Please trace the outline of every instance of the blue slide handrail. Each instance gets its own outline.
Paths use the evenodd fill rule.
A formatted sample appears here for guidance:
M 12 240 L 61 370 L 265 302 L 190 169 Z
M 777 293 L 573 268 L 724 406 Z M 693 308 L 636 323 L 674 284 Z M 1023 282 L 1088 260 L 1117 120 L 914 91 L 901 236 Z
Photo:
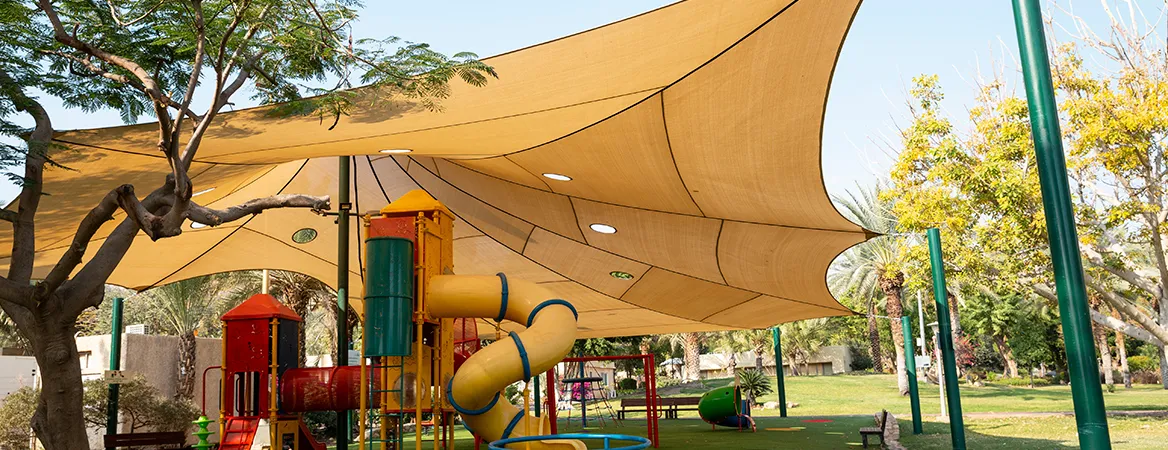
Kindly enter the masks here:
M 505 446 L 511 444 L 525 442 L 563 439 L 568 440 L 603 440 L 604 450 L 642 450 L 647 448 L 651 444 L 650 440 L 644 437 L 637 436 L 610 434 L 596 434 L 572 433 L 570 434 L 561 434 L 518 437 L 498 440 L 488 444 L 488 450 L 506 450 Z M 618 441 L 635 442 L 635 444 L 621 447 L 611 447 L 611 441 Z

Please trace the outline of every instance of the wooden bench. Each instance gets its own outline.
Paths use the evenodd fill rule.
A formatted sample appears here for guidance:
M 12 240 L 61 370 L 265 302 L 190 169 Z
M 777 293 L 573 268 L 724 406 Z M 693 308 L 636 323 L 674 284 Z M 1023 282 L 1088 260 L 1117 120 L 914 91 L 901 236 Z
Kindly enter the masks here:
M 882 410 L 881 418 L 878 427 L 864 427 L 859 430 L 861 435 L 863 448 L 868 448 L 868 442 L 869 436 L 874 435 L 879 437 L 881 448 L 884 444 L 884 431 L 888 421 L 888 414 L 887 410 Z
M 104 447 L 107 449 L 114 449 L 122 447 L 165 446 L 171 446 L 175 448 L 185 448 L 186 440 L 186 434 L 183 432 L 154 432 L 150 433 L 108 434 L 104 435 Z
M 627 412 L 647 413 L 647 400 L 644 398 L 622 398 L 620 404 L 620 409 L 617 413 L 618 420 L 624 420 Z
M 697 411 L 701 398 L 699 397 L 667 397 L 660 399 L 660 406 L 664 413 L 665 419 L 678 419 L 678 411 Z

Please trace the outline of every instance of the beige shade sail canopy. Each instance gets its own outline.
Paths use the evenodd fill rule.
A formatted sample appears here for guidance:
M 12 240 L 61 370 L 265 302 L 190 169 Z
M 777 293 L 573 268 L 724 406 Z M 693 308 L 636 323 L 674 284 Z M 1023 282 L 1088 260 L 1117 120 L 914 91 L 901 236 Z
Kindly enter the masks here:
M 437 113 L 403 100 L 370 104 L 333 125 L 316 117 L 278 116 L 268 106 L 223 114 L 205 137 L 192 171 L 197 203 L 219 208 L 278 193 L 327 194 L 337 194 L 338 155 L 352 155 L 352 197 L 355 211 L 373 211 L 412 189 L 423 188 L 456 213 L 455 271 L 460 274 L 501 273 L 543 284 L 579 308 L 581 338 L 761 327 L 807 318 L 852 314 L 829 293 L 824 277 L 837 254 L 873 235 L 836 212 L 823 186 L 820 139 L 831 74 L 860 0 L 687 0 L 592 30 L 487 59 L 500 76 L 481 89 L 457 83 Z M 265 268 L 300 272 L 336 284 L 337 232 L 333 219 L 301 210 L 274 210 L 223 226 L 186 229 L 181 236 L 152 242 L 142 234 L 108 282 L 140 289 L 216 272 Z M 144 192 L 160 184 L 169 170 L 155 148 L 156 124 L 60 132 L 55 139 L 71 148 L 56 159 L 73 170 L 48 170 L 39 214 L 35 277 L 45 275 L 67 247 L 80 219 L 112 188 L 130 182 Z M 359 221 L 353 221 L 349 280 L 355 305 L 360 303 L 363 270 Z M 11 231 L 0 233 L 0 248 L 11 251 Z M 102 239 L 116 226 L 115 219 L 97 234 Z M 383 154 L 392 149 L 410 150 L 409 154 Z M 610 235 L 593 229 L 616 228 Z

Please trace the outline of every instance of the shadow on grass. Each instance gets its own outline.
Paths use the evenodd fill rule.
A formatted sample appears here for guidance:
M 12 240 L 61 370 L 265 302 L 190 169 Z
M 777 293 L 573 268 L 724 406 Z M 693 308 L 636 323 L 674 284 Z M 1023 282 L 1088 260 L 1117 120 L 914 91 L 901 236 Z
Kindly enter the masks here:
M 1064 441 L 1051 439 L 1004 436 L 985 434 L 984 431 L 1009 427 L 1003 424 L 1002 425 L 980 426 L 976 431 L 966 428 L 965 433 L 967 448 L 975 449 L 982 448 L 1003 448 L 1037 450 L 1064 450 L 1069 447 Z M 900 420 L 901 432 L 900 442 L 904 447 L 915 450 L 946 449 L 952 449 L 952 436 L 950 432 L 949 424 L 937 422 L 923 422 L 923 429 L 924 433 L 920 435 L 911 435 L 912 427 L 911 420 Z

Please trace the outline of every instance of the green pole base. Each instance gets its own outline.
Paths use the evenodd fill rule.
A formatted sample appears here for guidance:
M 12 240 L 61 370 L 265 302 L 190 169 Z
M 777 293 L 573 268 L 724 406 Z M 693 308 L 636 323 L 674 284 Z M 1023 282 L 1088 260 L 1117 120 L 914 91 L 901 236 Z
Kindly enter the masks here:
M 199 431 L 192 433 L 194 435 L 198 438 L 198 442 L 192 447 L 201 450 L 207 450 L 213 447 L 208 441 L 207 438 L 212 432 L 208 430 L 208 425 L 215 422 L 205 416 L 201 416 L 196 420 L 192 422 L 199 427 Z

